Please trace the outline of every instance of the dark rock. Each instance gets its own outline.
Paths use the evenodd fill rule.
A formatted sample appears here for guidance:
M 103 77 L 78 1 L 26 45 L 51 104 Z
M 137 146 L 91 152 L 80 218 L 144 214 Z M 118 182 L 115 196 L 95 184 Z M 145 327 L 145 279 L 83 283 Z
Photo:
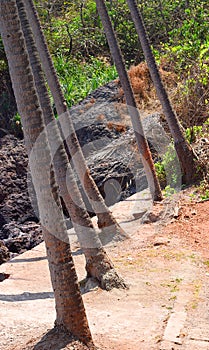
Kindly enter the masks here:
M 79 141 L 92 175 L 97 185 L 107 204 L 111 205 L 120 200 L 123 200 L 137 191 L 144 190 L 147 186 L 147 182 L 135 140 L 135 135 L 131 125 L 130 117 L 125 104 L 120 101 L 119 94 L 119 87 L 117 83 L 112 82 L 93 92 L 85 99 L 77 105 L 72 107 L 70 111 Z M 161 123 L 161 119 L 160 114 L 156 113 L 142 119 L 143 127 L 155 162 L 165 153 L 170 142 L 170 139 Z M 181 180 L 181 176 L 179 176 L 179 183 Z M 178 172 L 181 174 L 180 167 Z M 178 170 L 178 163 L 176 167 Z
M 10 254 L 8 248 L 4 245 L 3 241 L 0 241 L 0 264 L 4 263 L 9 260 L 10 256 Z
M 16 222 L 12 222 L 3 226 L 0 232 L 0 236 L 4 243 L 7 248 L 8 248 L 10 252 L 15 253 L 21 253 L 27 250 L 31 249 L 43 241 L 43 238 L 41 228 L 39 224 L 32 222 L 27 222 L 23 224 L 17 224 Z
M 2 272 L 4 273 L 0 273 L 0 282 L 3 282 L 4 280 L 9 278 L 10 276 L 11 275 L 6 273 Z
M 35 215 L 29 199 L 27 185 L 27 165 L 28 163 L 26 151 L 24 146 L 23 141 L 19 140 L 15 137 L 11 135 L 7 135 L 0 139 L 0 228 L 6 224 L 13 220 L 17 221 L 21 221 L 23 216 L 24 217 L 27 215 L 31 217 L 35 217 Z
M 0 138 L 1 138 L 8 134 L 8 131 L 4 129 L 0 128 Z
M 103 124 L 97 123 L 95 127 L 95 125 L 91 125 L 84 127 L 80 128 L 76 131 L 79 142 L 81 146 L 82 147 L 87 144 L 91 142 L 94 142 L 101 139 L 103 140 L 101 147 L 103 146 L 104 140 L 105 138 L 106 140 L 106 142 L 110 142 L 118 137 L 114 131 L 110 130 Z M 97 142 L 97 147 L 99 146 L 99 142 Z
M 4 226 L 7 222 L 4 216 L 0 213 L 0 227 Z M 2 197 L 0 197 L 0 202 L 1 200 L 2 199 L 4 198 Z
M 97 185 L 107 204 L 111 205 L 118 201 L 126 198 L 137 191 L 141 191 L 147 187 L 147 182 L 136 144 L 134 132 L 131 125 L 126 106 L 120 102 L 118 83 L 112 82 L 95 91 L 79 104 L 72 107 L 70 111 L 77 134 L 90 171 Z M 31 191 L 29 199 L 27 179 L 30 183 L 28 168 L 28 159 L 23 141 L 18 139 L 14 136 L 7 134 L 3 130 L 0 134 L 0 237 L 6 246 L 13 254 L 22 252 L 33 247 L 42 241 L 42 236 L 38 220 L 38 214 L 34 212 L 35 204 L 35 195 Z M 147 117 L 142 121 L 154 156 L 158 156 L 167 141 L 163 129 L 160 125 L 159 116 L 155 114 Z M 87 208 L 91 214 L 92 210 L 84 193 L 83 194 Z M 64 214 L 68 217 L 66 208 Z M 71 224 L 70 219 L 68 219 L 69 227 Z M 6 127 L 0 124 L 3 129 Z

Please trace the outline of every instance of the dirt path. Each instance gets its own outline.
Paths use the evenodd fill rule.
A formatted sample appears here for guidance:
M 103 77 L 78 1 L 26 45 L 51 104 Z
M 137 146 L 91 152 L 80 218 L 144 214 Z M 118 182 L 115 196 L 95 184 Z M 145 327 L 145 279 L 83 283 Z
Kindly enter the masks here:
M 83 294 L 84 301 L 90 325 L 95 342 L 101 349 L 122 350 L 181 350 L 209 349 L 209 319 L 208 315 L 209 259 L 208 247 L 209 225 L 208 213 L 209 202 L 199 203 L 191 203 L 188 195 L 184 194 L 176 198 L 170 207 L 166 204 L 161 204 L 154 208 L 155 217 L 142 213 L 153 208 L 145 192 L 141 197 L 134 196 L 123 202 L 116 204 L 113 208 L 114 214 L 129 234 L 131 239 L 115 244 L 110 244 L 106 247 L 118 271 L 129 285 L 129 290 L 114 290 L 108 293 L 97 288 Z M 51 288 L 45 254 L 44 243 L 34 249 L 19 256 L 8 263 L 0 266 L 0 272 L 10 273 L 10 278 L 0 283 L 0 338 L 1 350 L 24 349 L 27 342 L 29 348 L 40 339 L 42 335 L 52 328 L 55 317 L 53 294 Z M 73 254 L 78 274 L 80 280 L 85 278 L 84 259 L 73 236 L 72 237 Z M 165 213 L 158 221 L 150 223 L 148 219 L 155 220 L 163 209 Z M 171 215 L 170 209 L 178 207 L 177 213 Z M 141 224 L 141 215 L 145 220 L 146 224 Z M 79 349 L 79 347 L 69 347 L 65 349 Z M 42 348 L 47 350 L 55 348 L 49 347 Z

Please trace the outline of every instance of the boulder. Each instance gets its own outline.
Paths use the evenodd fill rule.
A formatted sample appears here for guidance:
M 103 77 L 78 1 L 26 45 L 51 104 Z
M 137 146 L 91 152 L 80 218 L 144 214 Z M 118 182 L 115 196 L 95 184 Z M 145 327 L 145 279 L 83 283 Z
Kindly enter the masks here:
M 95 91 L 77 105 L 72 107 L 70 111 L 77 135 L 91 173 L 97 185 L 107 204 L 111 205 L 147 187 L 147 182 L 136 144 L 134 134 L 125 104 L 121 102 L 118 83 L 112 82 Z M 28 192 L 28 158 L 23 141 L 8 133 L 3 128 L 0 133 L 0 239 L 4 241 L 5 246 L 14 254 L 30 249 L 42 241 L 42 236 L 38 218 L 35 213 Z M 167 140 L 159 121 L 159 117 L 156 113 L 143 119 L 143 123 L 154 158 L 157 159 L 158 150 L 156 145 L 162 144 L 162 148 Z M 92 210 L 78 180 L 88 210 L 91 214 Z
M 2 264 L 9 260 L 10 259 L 10 255 L 9 250 L 4 244 L 3 241 L 0 241 L 0 264 Z

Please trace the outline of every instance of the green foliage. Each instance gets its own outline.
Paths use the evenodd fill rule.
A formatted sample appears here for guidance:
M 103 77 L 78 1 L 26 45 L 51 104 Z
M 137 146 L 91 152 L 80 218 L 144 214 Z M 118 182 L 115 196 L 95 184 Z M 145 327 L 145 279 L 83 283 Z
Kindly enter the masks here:
M 158 58 L 164 54 L 175 63 L 175 66 L 178 71 L 192 65 L 194 60 L 199 56 L 200 52 L 205 53 L 207 50 L 209 39 L 209 5 L 207 0 L 176 0 L 172 1 L 166 0 L 157 1 L 151 0 L 137 0 L 138 5 L 143 17 L 153 49 Z M 69 58 L 86 59 L 92 56 L 96 57 L 101 56 L 110 58 L 109 50 L 101 23 L 94 0 L 84 0 L 64 1 L 60 0 L 51 3 L 47 0 L 36 0 L 35 2 L 39 11 L 47 39 L 52 53 L 56 55 L 63 55 Z M 123 53 L 128 66 L 133 63 L 138 63 L 143 59 L 143 55 L 129 10 L 125 0 L 112 0 L 106 2 L 107 7 Z
M 77 1 L 69 2 L 61 1 L 59 6 L 52 5 L 49 12 L 48 1 L 36 1 L 36 2 L 45 32 L 51 51 L 56 54 L 60 54 L 61 53 L 69 57 L 76 58 L 88 58 L 91 56 L 101 56 L 110 58 L 109 50 L 100 19 L 96 8 L 96 4 L 94 0 Z M 129 11 L 125 0 L 114 0 L 107 3 L 108 8 L 113 24 L 115 30 L 116 30 L 125 59 L 129 63 L 135 61 L 139 51 L 139 46 L 137 37 L 132 20 L 131 22 Z
M 199 136 L 203 136 L 203 127 L 201 126 L 196 126 L 195 124 L 195 126 L 188 128 L 185 130 L 185 135 L 187 140 L 190 144 L 196 141 L 197 137 Z
M 1 37 L 0 38 L 0 72 L 5 71 L 7 68 L 7 64 L 6 55 L 4 50 L 3 43 Z
M 56 55 L 60 55 L 61 54 L 67 57 L 80 59 L 87 58 L 91 56 L 105 55 L 105 51 L 108 51 L 108 49 L 106 41 L 96 9 L 96 5 L 94 0 L 78 1 L 69 2 L 61 1 L 59 6 L 52 5 L 50 11 L 48 9 L 48 1 L 36 1 L 44 30 L 51 52 Z
M 19 114 L 20 113 L 16 113 L 13 118 L 13 120 L 16 124 L 20 124 L 21 122 L 21 118 Z
M 181 169 L 178 157 L 173 143 L 170 143 L 168 147 L 164 157 L 163 156 L 163 161 L 166 172 L 166 175 L 168 179 L 167 183 L 173 188 L 179 188 L 181 185 L 182 174 L 181 173 Z
M 143 56 L 138 39 L 138 38 L 132 19 L 131 20 L 129 9 L 127 5 L 126 0 L 114 0 L 107 3 L 107 7 L 109 11 L 108 11 L 112 21 L 113 27 L 117 35 L 122 52 L 124 56 L 126 62 L 128 66 L 132 63 L 136 63 L 140 62 L 143 58 Z
M 200 56 L 201 52 L 204 53 L 205 49 L 208 48 L 209 37 L 208 30 L 208 23 L 206 19 L 207 17 L 203 9 L 193 17 L 190 16 L 190 10 L 187 9 L 187 13 L 188 17 L 182 22 L 181 26 L 174 29 L 169 33 L 170 37 L 169 42 L 163 45 L 163 49 L 169 53 L 167 54 L 173 56 L 173 59 L 177 59 L 177 68 L 181 70 L 181 69 L 190 68 L 194 61 Z
M 209 260 L 205 260 L 203 263 L 208 267 L 209 267 Z
M 208 117 L 209 89 L 208 90 L 209 65 L 209 0 L 176 0 L 172 1 L 166 0 L 157 1 L 153 0 L 136 0 L 142 14 L 157 62 L 164 56 L 169 64 L 178 75 L 178 93 L 174 106 L 186 129 L 201 125 Z M 59 0 L 51 2 L 47 0 L 35 0 L 44 30 L 66 97 L 69 106 L 79 101 L 94 89 L 116 77 L 115 68 L 105 62 L 112 62 L 104 32 L 96 7 L 95 0 L 75 0 L 71 1 Z M 137 64 L 144 58 L 133 23 L 125 0 L 112 0 L 106 2 L 110 16 L 124 55 L 127 66 L 133 63 Z M 6 59 L 1 39 L 0 40 L 0 71 L 4 71 L 7 66 Z M 186 131 L 189 142 L 193 137 L 191 129 Z M 156 165 L 158 172 L 165 178 L 161 165 Z M 199 134 L 196 129 L 193 134 Z
M 155 165 L 155 169 L 157 174 L 157 176 L 161 185 L 161 187 L 163 187 L 164 188 L 166 184 L 166 174 L 164 166 L 162 161 L 159 161 L 154 164 Z
M 208 119 L 204 122 L 203 126 L 206 128 L 206 132 L 209 132 L 209 118 L 207 118 Z
M 98 59 L 94 58 L 89 59 L 87 62 L 80 62 L 77 60 L 68 60 L 66 61 L 62 55 L 58 55 L 60 56 L 55 57 L 54 61 L 57 72 L 69 107 L 78 102 L 87 96 L 91 92 L 100 86 L 116 78 L 117 74 L 115 67 L 108 64 Z
M 180 73 L 186 69 L 191 68 L 198 57 L 202 59 L 202 70 L 201 82 L 207 84 L 207 77 L 208 65 L 204 63 L 205 59 L 208 54 L 209 32 L 209 5 L 207 0 L 176 0 L 172 1 L 166 0 L 157 1 L 151 0 L 138 1 L 137 2 L 144 19 L 148 34 L 155 54 L 158 59 L 163 54 L 167 56 L 175 65 L 175 70 Z M 84 60 L 89 59 L 89 57 L 106 57 L 111 61 L 109 50 L 101 23 L 94 0 L 84 0 L 64 1 L 60 0 L 51 3 L 46 0 L 35 0 L 38 9 L 49 45 L 52 53 L 57 56 L 62 55 L 66 58 Z M 111 19 L 119 40 L 121 48 L 128 66 L 133 63 L 138 63 L 143 59 L 143 55 L 128 7 L 125 0 L 112 0 L 106 2 Z M 188 84 L 190 84 L 189 79 L 194 77 L 188 77 Z
M 185 134 L 187 140 L 190 144 L 194 142 L 196 142 L 197 139 L 202 137 L 206 137 L 207 138 L 209 134 L 209 119 L 208 117 L 202 125 L 195 125 L 191 127 L 187 128 L 186 127 Z
M 16 113 L 13 117 L 11 121 L 11 129 L 14 134 L 18 137 L 23 137 L 23 132 L 22 127 L 21 118 L 19 114 L 20 113 Z
M 198 56 L 201 45 L 206 42 L 209 35 L 208 32 L 208 26 L 209 6 L 207 0 L 193 0 L 187 1 L 177 0 L 173 1 L 163 0 L 157 2 L 153 0 L 147 1 L 140 1 L 139 4 L 152 44 L 156 47 L 162 49 L 162 43 L 165 50 L 168 49 L 168 55 L 174 53 L 181 61 L 183 65 L 188 64 L 191 58 L 193 59 Z
M 165 197 L 171 197 L 174 193 L 175 195 L 176 191 L 175 188 L 174 188 L 169 185 L 167 185 L 162 192 Z
M 196 192 L 197 192 L 201 200 L 208 200 L 209 198 L 209 184 L 207 180 L 205 179 L 206 180 L 202 180 L 197 188 Z
M 21 117 L 19 113 L 17 112 L 13 117 L 11 125 L 13 130 L 16 134 L 20 132 L 21 131 L 22 133 L 22 128 Z
M 209 6 L 205 2 L 200 0 L 196 2 L 191 1 L 188 8 L 185 9 L 183 18 L 174 29 L 169 32 L 169 40 L 161 45 L 161 52 L 166 56 L 167 61 L 171 63 L 175 72 L 178 76 L 179 80 L 176 98 L 174 102 L 177 113 L 182 122 L 184 127 L 193 127 L 197 125 L 201 125 L 204 120 L 208 118 L 209 88 L 208 90 L 209 62 L 209 25 L 208 21 L 209 15 Z M 195 132 L 191 131 L 191 141 L 192 143 Z M 190 130 L 186 132 L 189 134 Z M 187 135 L 189 139 L 190 135 Z
M 178 184 L 179 176 L 181 174 L 178 174 L 179 170 L 177 162 L 178 162 L 175 149 L 173 144 L 169 144 L 165 153 L 162 158 L 162 160 L 158 161 L 155 165 L 156 172 L 162 187 L 165 187 L 165 191 L 171 193 Z M 166 187 L 166 183 L 168 184 Z

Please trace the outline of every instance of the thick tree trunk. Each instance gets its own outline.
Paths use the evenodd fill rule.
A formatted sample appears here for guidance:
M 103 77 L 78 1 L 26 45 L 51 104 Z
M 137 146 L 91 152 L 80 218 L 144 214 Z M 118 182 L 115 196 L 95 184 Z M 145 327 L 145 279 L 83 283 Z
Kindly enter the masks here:
M 135 0 L 127 0 L 127 1 L 137 32 L 151 76 L 153 82 L 159 99 L 161 103 L 163 110 L 169 126 L 170 131 L 174 140 L 175 147 L 181 166 L 183 183 L 187 184 L 191 184 L 192 182 L 197 181 L 197 165 L 198 167 L 197 157 L 191 147 L 186 140 L 184 136 L 177 117 L 173 109 L 167 93 L 162 81 L 159 71 L 156 64 L 154 56 L 152 52 L 151 47 L 144 23 Z
M 42 113 L 35 88 L 23 37 L 21 30 L 16 4 L 14 0 L 2 0 L 0 3 L 0 31 L 3 41 L 8 61 L 11 78 L 19 112 L 22 118 L 25 141 L 29 156 L 31 173 L 33 182 L 37 197 L 41 221 L 43 228 L 52 283 L 54 291 L 56 306 L 56 325 L 64 328 L 92 349 L 95 348 L 92 339 L 87 320 L 83 303 L 79 289 L 77 278 L 71 254 L 66 227 L 62 215 L 57 188 L 51 167 L 51 157 L 46 134 L 44 130 L 42 119 Z
M 119 277 L 114 269 L 113 265 L 102 246 L 101 242 L 94 228 L 83 201 L 80 193 L 70 164 L 65 150 L 63 144 L 57 124 L 53 114 L 47 89 L 45 83 L 43 74 L 37 50 L 25 11 L 23 1 L 21 0 L 16 0 L 28 51 L 37 91 L 44 118 L 44 122 L 47 126 L 47 130 L 49 142 L 52 153 L 53 162 L 55 170 L 56 179 L 59 186 L 60 192 L 70 216 L 84 254 L 86 259 L 86 264 L 88 275 L 97 278 L 103 288 L 106 288 L 104 281 L 103 274 L 107 276 L 107 269 L 112 270 L 111 271 L 111 281 L 106 280 L 108 290 L 110 285 L 114 287 L 122 287 L 126 284 Z M 101 259 L 94 259 L 95 256 L 99 257 Z
M 92 177 L 91 176 L 87 166 L 80 146 L 75 131 L 60 84 L 56 72 L 54 68 L 43 32 L 41 29 L 40 22 L 32 0 L 24 0 L 25 5 L 38 49 L 43 67 L 47 80 L 50 89 L 52 94 L 62 130 L 65 135 L 67 144 L 77 173 L 83 188 L 95 213 L 98 218 L 98 226 L 102 229 L 105 227 L 109 226 L 110 231 L 114 232 L 118 239 L 125 239 L 127 236 L 123 230 L 119 225 L 106 205 Z M 67 130 L 63 127 L 62 121 L 66 125 L 67 123 Z M 83 182 L 85 177 L 85 183 Z
M 128 109 L 131 119 L 134 130 L 139 151 L 141 156 L 145 171 L 148 183 L 153 199 L 157 201 L 162 199 L 162 195 L 158 179 L 156 174 L 154 165 L 147 141 L 145 137 L 142 125 L 133 92 L 126 69 L 124 61 L 117 40 L 115 33 L 104 2 L 103 0 L 96 0 L 97 8 L 102 21 L 103 26 L 105 31 L 110 50 L 117 69 L 122 87 L 124 91 L 125 96 Z

